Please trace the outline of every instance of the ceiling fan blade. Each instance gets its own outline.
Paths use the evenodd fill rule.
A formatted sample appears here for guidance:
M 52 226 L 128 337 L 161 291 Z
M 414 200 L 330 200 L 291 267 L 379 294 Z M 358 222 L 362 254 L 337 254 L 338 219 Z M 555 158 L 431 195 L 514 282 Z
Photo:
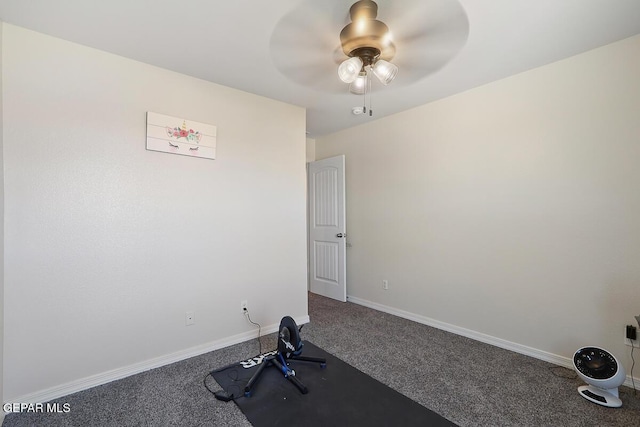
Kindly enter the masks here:
M 276 25 L 271 37 L 269 45 L 272 62 L 281 73 L 291 80 L 304 86 L 330 92 L 342 92 L 344 89 L 337 76 L 337 65 L 346 58 L 340 46 L 339 33 L 348 15 L 348 9 L 341 5 L 337 5 L 333 2 L 304 1 L 284 16 Z
M 384 21 L 389 27 L 395 39 L 408 37 L 412 34 L 419 34 L 423 31 L 437 27 L 441 29 L 447 27 L 459 29 L 460 25 L 468 29 L 468 20 L 464 9 L 458 0 L 405 0 L 401 2 L 390 0 L 378 0 L 379 6 L 379 11 L 378 18 Z
M 414 83 L 440 70 L 460 52 L 466 43 L 469 32 L 469 23 L 465 10 L 457 0 L 406 0 L 402 2 L 395 2 L 388 0 L 380 0 L 379 9 L 389 13 L 388 23 L 397 47 L 393 61 L 400 69 L 394 85 L 405 85 Z M 383 9 L 383 5 L 389 9 Z

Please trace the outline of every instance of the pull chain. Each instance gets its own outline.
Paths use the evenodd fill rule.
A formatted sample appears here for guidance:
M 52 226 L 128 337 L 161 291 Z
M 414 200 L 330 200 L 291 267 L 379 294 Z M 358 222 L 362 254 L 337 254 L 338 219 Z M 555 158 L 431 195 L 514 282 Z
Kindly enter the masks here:
M 370 74 L 371 70 L 368 70 L 365 74 L 364 80 L 363 97 L 363 114 L 367 114 L 367 92 L 369 95 L 369 116 L 372 117 L 372 111 L 371 106 L 372 102 L 371 87 L 371 83 Z
M 367 111 L 366 104 L 367 85 L 368 77 L 368 72 L 365 71 L 364 81 L 363 94 L 363 112 L 365 115 Z

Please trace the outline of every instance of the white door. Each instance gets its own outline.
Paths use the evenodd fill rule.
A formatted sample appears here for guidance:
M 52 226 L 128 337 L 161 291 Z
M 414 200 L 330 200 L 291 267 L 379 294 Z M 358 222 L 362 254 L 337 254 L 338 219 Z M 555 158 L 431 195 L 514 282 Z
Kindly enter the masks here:
M 309 225 L 310 291 L 314 293 L 345 302 L 346 298 L 346 232 L 345 209 L 345 155 L 334 157 L 309 163 Z

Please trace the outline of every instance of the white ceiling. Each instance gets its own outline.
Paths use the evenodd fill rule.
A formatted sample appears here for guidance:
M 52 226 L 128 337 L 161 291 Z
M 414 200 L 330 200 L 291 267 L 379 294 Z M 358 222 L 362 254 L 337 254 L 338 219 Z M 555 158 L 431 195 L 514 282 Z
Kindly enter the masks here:
M 2 21 L 199 78 L 307 108 L 307 136 L 314 138 L 401 111 L 533 68 L 559 60 L 640 33 L 640 0 L 458 0 L 466 14 L 469 28 L 466 43 L 446 65 L 417 81 L 374 86 L 373 101 L 375 116 L 353 116 L 352 107 L 362 105 L 361 97 L 349 94 L 346 86 L 338 81 L 333 49 L 324 46 L 339 46 L 339 31 L 348 21 L 348 9 L 355 0 L 234 0 L 230 1 L 208 0 L 0 0 L 0 17 Z M 298 16 L 306 16 L 306 20 L 289 38 L 307 46 L 311 40 L 329 40 L 328 44 L 317 43 L 318 79 L 330 79 L 332 87 L 300 83 L 306 81 L 292 71 L 281 72 L 277 61 L 282 61 L 283 53 L 273 40 L 289 37 L 282 27 Z M 422 12 L 411 15 L 411 11 L 434 9 L 456 0 L 379 0 L 379 18 L 389 24 L 393 33 L 405 24 L 385 15 L 385 9 L 406 5 L 408 9 L 403 19 L 416 21 Z M 446 31 L 448 22 L 427 22 L 423 25 Z M 412 72 L 406 65 L 397 76 Z M 398 55 L 402 49 L 401 41 L 396 41 Z M 307 52 L 300 61 L 317 54 Z M 432 16 L 439 17 L 435 9 Z

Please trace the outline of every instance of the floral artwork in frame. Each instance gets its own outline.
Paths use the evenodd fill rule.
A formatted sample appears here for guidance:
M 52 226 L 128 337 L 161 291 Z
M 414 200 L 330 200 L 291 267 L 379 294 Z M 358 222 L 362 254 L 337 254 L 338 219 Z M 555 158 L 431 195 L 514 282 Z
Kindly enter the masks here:
M 147 137 L 146 146 L 147 150 L 211 159 L 215 159 L 216 151 L 216 142 L 217 128 L 216 126 L 164 115 L 147 111 Z

